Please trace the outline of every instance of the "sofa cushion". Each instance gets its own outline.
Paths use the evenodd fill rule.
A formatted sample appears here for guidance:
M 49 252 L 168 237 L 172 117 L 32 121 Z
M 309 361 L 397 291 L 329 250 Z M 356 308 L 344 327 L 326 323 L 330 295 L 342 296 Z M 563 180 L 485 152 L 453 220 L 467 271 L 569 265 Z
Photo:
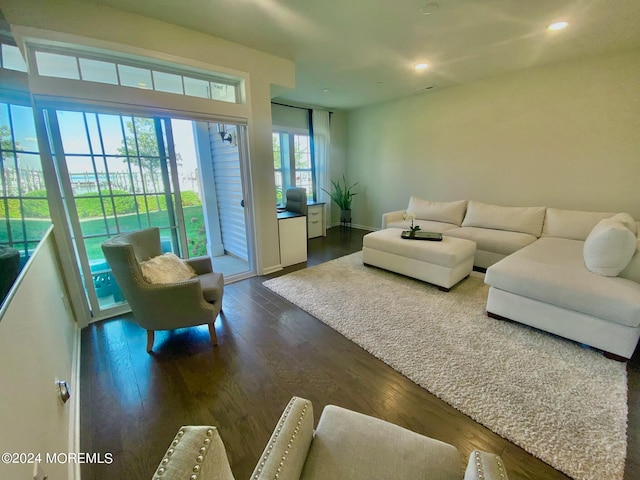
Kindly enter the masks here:
M 443 233 L 448 230 L 453 229 L 459 228 L 458 226 L 451 223 L 447 223 L 434 221 L 424 220 L 414 220 L 414 226 L 420 226 L 421 230 L 427 232 L 434 232 Z M 387 224 L 386 228 L 397 228 L 407 230 L 410 228 L 411 223 L 410 219 L 409 221 L 403 220 L 405 221 L 391 222 Z
M 443 235 L 453 237 L 466 239 L 474 241 L 477 246 L 477 250 L 489 251 L 503 255 L 509 255 L 518 250 L 538 240 L 534 235 L 524 233 L 473 227 L 461 227 L 445 231 Z
M 411 195 L 407 211 L 414 214 L 416 219 L 448 223 L 460 226 L 465 214 L 467 204 L 466 200 L 447 202 L 434 202 L 422 199 Z
M 545 214 L 545 207 L 508 207 L 486 204 L 474 201 L 469 201 L 466 214 L 462 224 L 463 227 L 476 227 L 493 229 L 516 232 L 527 233 L 539 237 L 541 233 Z
M 379 419 L 338 407 L 329 405 L 323 411 L 310 447 L 300 480 L 330 480 L 341 479 L 360 480 L 383 479 L 415 479 L 458 480 L 462 477 L 461 458 L 456 448 L 448 444 L 432 439 Z
M 188 280 L 196 275 L 192 268 L 173 253 L 165 253 L 165 254 L 157 256 L 149 260 L 140 263 L 140 268 L 145 279 L 151 283 L 162 284 L 173 283 Z
M 640 284 L 620 277 L 606 277 L 591 273 L 584 266 L 582 241 L 551 237 L 543 237 L 532 244 L 505 258 L 487 269 L 485 283 L 508 292 L 634 328 L 640 326 Z
M 585 240 L 591 231 L 600 220 L 611 217 L 615 213 L 566 210 L 547 207 L 542 236 L 547 236 L 578 240 Z
M 623 270 L 619 275 L 619 277 L 631 280 L 640 283 L 640 238 L 636 242 L 636 249 L 634 254 L 627 266 Z
M 613 217 L 602 220 L 594 227 L 584 243 L 583 251 L 585 264 L 588 270 L 596 274 L 613 277 L 618 275 L 628 264 L 635 252 L 637 241 L 634 233 L 624 224 Z

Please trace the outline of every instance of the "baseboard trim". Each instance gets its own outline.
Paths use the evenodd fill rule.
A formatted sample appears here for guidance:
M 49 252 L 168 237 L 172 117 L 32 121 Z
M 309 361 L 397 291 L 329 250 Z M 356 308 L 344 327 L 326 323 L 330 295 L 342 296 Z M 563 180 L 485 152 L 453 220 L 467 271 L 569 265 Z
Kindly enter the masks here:
M 71 377 L 72 392 L 69 415 L 69 452 L 80 452 L 80 396 L 81 338 L 81 329 L 76 327 L 75 332 L 72 356 Z M 70 480 L 81 480 L 81 471 L 79 462 L 69 462 L 69 468 L 68 475 Z
M 374 231 L 381 230 L 378 228 L 357 224 L 352 224 L 350 227 L 352 228 L 369 231 Z M 330 228 L 337 228 L 341 227 L 346 228 L 350 228 L 348 227 L 344 227 L 342 224 L 338 223 L 334 223 L 336 224 L 331 224 L 327 226 L 328 230 Z
M 267 275 L 283 270 L 283 269 L 282 265 L 278 264 L 270 267 L 264 268 L 262 273 L 260 274 L 263 275 Z

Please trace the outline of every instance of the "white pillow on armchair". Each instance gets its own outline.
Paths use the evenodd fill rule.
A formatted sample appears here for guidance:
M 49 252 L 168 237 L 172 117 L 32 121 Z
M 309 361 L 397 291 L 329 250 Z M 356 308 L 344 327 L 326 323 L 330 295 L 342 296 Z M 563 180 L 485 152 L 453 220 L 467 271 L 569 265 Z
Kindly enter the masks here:
M 151 283 L 158 284 L 163 284 L 174 283 L 187 280 L 196 276 L 192 268 L 185 262 L 173 253 L 167 253 L 155 257 L 147 261 L 139 263 L 144 278 Z

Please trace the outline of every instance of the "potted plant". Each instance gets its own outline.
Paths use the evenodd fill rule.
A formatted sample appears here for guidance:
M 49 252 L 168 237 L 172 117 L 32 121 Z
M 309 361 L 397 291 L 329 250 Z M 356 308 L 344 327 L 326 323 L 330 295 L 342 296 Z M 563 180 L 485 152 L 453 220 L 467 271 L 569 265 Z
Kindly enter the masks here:
M 342 180 L 343 184 L 338 181 L 331 180 L 333 188 L 331 192 L 323 188 L 322 190 L 326 192 L 336 204 L 340 207 L 341 211 L 340 219 L 341 223 L 351 223 L 351 203 L 353 195 L 354 197 L 358 193 L 351 190 L 357 185 L 357 182 L 351 185 L 347 185 L 345 176 L 343 175 Z
M 415 237 L 417 232 L 422 229 L 421 228 L 418 224 L 414 226 L 415 215 L 411 212 L 405 212 L 403 215 L 403 219 L 406 220 L 411 220 L 410 231 L 409 229 L 409 234 L 411 237 Z

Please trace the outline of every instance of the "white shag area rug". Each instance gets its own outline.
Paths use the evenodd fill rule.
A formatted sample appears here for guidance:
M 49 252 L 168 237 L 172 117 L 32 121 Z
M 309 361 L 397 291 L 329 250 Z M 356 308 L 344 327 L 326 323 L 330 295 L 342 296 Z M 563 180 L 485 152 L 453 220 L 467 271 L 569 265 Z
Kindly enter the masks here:
M 475 272 L 448 293 L 440 291 L 434 286 L 362 264 L 362 254 L 357 253 L 264 282 L 265 286 L 319 319 L 445 402 L 564 473 L 578 480 L 619 480 L 623 478 L 627 446 L 627 383 L 626 366 L 573 343 L 519 324 L 487 318 L 485 310 L 488 288 L 483 281 L 483 275 Z

